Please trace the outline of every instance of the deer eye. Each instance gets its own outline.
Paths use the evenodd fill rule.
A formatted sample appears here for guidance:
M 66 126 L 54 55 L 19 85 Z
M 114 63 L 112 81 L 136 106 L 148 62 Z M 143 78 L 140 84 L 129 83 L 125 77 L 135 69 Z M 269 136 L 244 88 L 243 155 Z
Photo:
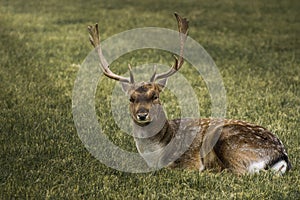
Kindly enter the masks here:
M 153 100 L 157 100 L 158 99 L 158 95 L 154 94 L 153 96 Z
M 129 101 L 132 103 L 136 100 L 132 97 L 130 97 Z

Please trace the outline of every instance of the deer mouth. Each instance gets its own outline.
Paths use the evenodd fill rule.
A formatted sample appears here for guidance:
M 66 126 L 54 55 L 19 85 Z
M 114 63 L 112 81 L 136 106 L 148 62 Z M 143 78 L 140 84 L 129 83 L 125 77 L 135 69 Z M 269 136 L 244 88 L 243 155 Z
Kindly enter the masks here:
M 143 112 L 145 113 L 139 113 L 136 115 L 136 119 L 137 123 L 142 124 L 147 124 L 151 122 L 152 121 L 150 117 L 148 112 Z

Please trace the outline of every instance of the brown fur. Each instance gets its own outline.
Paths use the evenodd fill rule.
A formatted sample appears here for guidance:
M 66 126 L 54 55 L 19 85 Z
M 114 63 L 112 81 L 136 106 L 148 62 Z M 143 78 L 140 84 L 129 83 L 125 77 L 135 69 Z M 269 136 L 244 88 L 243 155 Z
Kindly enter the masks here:
M 175 57 L 175 62 L 169 71 L 159 74 L 154 73 L 150 80 L 150 83 L 135 83 L 131 68 L 129 66 L 130 77 L 128 78 L 115 74 L 110 70 L 109 66 L 102 53 L 98 31 L 98 24 L 88 27 L 90 35 L 90 42 L 95 47 L 99 57 L 103 73 L 108 77 L 121 82 L 124 90 L 130 97 L 130 110 L 131 116 L 134 122 L 134 136 L 137 148 L 142 157 L 146 160 L 147 164 L 152 167 L 160 167 L 167 166 L 171 168 L 184 168 L 200 170 L 208 169 L 220 171 L 226 169 L 235 173 L 241 174 L 249 172 L 256 172 L 256 169 L 271 168 L 278 170 L 283 173 L 291 168 L 284 146 L 278 138 L 269 131 L 262 127 L 245 122 L 236 120 L 202 119 L 187 119 L 167 120 L 164 112 L 160 105 L 159 94 L 162 90 L 168 78 L 179 70 L 182 66 L 184 61 L 183 56 L 184 44 L 187 38 L 188 30 L 188 20 L 175 13 L 178 25 L 178 29 L 180 34 L 180 53 L 179 58 Z M 184 148 L 183 152 L 177 151 Z
M 266 161 L 266 168 L 270 167 L 274 161 L 281 159 L 286 160 L 287 164 L 287 170 L 290 170 L 290 162 L 288 161 L 286 152 L 280 140 L 273 134 L 265 128 L 239 120 L 202 119 L 179 119 L 175 120 L 170 120 L 166 121 L 163 128 L 155 135 L 148 138 L 138 138 L 138 132 L 135 138 L 137 146 L 142 156 L 152 144 L 159 144 L 160 147 L 165 147 L 175 138 L 182 138 L 191 133 L 189 131 L 196 127 L 199 129 L 189 148 L 177 159 L 166 164 L 170 168 L 183 168 L 203 171 L 205 169 L 220 171 L 226 169 L 234 173 L 241 174 L 247 173 L 251 164 L 262 160 Z M 153 95 L 159 96 L 162 87 L 154 83 L 144 83 L 142 86 L 132 87 L 129 93 L 134 100 L 130 104 L 130 111 L 137 126 L 144 126 L 144 124 L 140 124 L 136 117 L 137 113 L 141 110 L 148 112 L 153 105 L 160 104 L 159 99 L 154 99 Z M 209 152 L 203 153 L 202 147 L 205 145 L 205 138 L 207 134 L 213 135 L 219 133 L 221 134 L 216 143 Z M 178 133 L 180 124 L 185 126 L 184 133 Z M 168 152 L 161 158 L 166 159 L 173 152 Z M 178 149 L 184 142 L 179 140 L 178 145 Z M 155 150 L 151 148 L 150 152 Z M 212 130 L 208 128 L 213 127 Z

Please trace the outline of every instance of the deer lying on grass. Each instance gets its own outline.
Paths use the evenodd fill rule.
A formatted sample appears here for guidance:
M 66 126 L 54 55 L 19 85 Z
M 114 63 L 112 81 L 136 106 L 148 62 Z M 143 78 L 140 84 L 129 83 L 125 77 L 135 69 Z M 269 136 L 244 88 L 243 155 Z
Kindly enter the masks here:
M 134 126 L 134 137 L 138 151 L 150 167 L 162 167 L 195 169 L 201 171 L 206 169 L 220 171 L 226 169 L 236 174 L 254 173 L 266 169 L 271 169 L 281 174 L 289 170 L 291 167 L 286 151 L 281 141 L 273 134 L 265 128 L 242 121 L 236 120 L 202 119 L 183 119 L 167 120 L 164 112 L 160 103 L 159 96 L 166 84 L 167 79 L 178 71 L 183 64 L 183 48 L 188 32 L 188 20 L 175 13 L 178 24 L 180 36 L 181 46 L 179 58 L 175 57 L 175 62 L 169 71 L 159 74 L 154 73 L 149 82 L 135 83 L 134 78 L 129 64 L 130 77 L 119 76 L 111 71 L 107 62 L 102 53 L 97 24 L 88 28 L 90 36 L 90 41 L 96 49 L 100 59 L 100 65 L 105 76 L 121 82 L 123 89 L 130 97 L 130 103 L 129 107 Z M 203 146 L 211 143 L 212 147 L 206 151 Z M 183 149 L 181 152 L 177 149 Z

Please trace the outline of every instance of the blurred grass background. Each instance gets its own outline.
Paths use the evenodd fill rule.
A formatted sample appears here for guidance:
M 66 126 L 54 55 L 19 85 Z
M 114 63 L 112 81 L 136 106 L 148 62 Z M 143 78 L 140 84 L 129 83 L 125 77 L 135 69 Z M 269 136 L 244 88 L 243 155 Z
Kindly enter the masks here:
M 300 3 L 295 0 L 264 0 L 248 1 L 232 0 L 216 1 L 200 0 L 179 1 L 171 0 L 153 1 L 113 0 L 107 1 L 85 0 L 68 0 L 64 1 L 52 0 L 43 1 L 0 0 L 0 170 L 0 198 L 5 199 L 172 199 L 296 199 L 300 196 L 299 142 L 300 94 L 300 63 L 299 59 L 300 47 L 299 37 L 300 33 L 299 13 Z M 91 50 L 86 27 L 98 21 L 102 39 L 133 28 L 155 26 L 176 30 L 176 23 L 172 15 L 176 11 L 190 19 L 190 36 L 201 44 L 213 58 L 221 73 L 227 93 L 227 118 L 241 119 L 263 125 L 278 135 L 286 146 L 294 169 L 281 178 L 269 173 L 261 173 L 257 175 L 238 177 L 225 172 L 217 174 L 164 169 L 153 173 L 135 174 L 120 172 L 107 167 L 89 154 L 77 135 L 72 118 L 72 91 L 77 72 L 84 59 Z M 136 151 L 131 137 L 121 132 L 114 122 L 108 107 L 99 105 L 111 103 L 108 97 L 116 82 L 109 80 L 101 80 L 97 93 L 96 104 L 101 123 L 105 123 L 105 131 L 116 144 L 127 150 Z M 118 73 L 126 71 L 126 67 L 129 62 L 134 66 L 152 62 L 173 63 L 172 56 L 165 52 L 145 50 L 123 56 L 112 64 L 112 68 Z M 190 70 L 187 63 L 182 71 L 194 87 L 199 99 L 201 114 L 208 117 L 210 101 L 203 81 Z M 163 97 L 168 115 L 176 117 L 175 101 L 169 101 L 171 94 L 167 93 Z

